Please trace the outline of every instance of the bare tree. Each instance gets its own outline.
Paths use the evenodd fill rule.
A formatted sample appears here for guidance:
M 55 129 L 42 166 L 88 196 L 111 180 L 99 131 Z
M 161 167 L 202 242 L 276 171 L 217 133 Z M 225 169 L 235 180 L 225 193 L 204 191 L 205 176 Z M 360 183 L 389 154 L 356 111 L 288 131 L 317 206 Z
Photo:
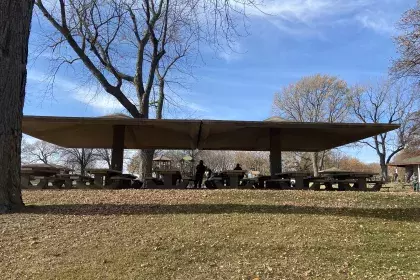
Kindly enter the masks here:
M 237 163 L 241 164 L 242 168 L 245 170 L 251 170 L 260 171 L 261 174 L 269 174 L 270 172 L 269 154 L 268 152 L 254 151 L 241 151 L 235 153 L 234 160 Z
M 58 32 L 57 36 L 51 36 L 51 47 L 61 61 L 59 65 L 81 61 L 103 90 L 115 98 L 134 118 L 149 118 L 150 100 L 157 72 L 161 81 L 167 81 L 166 70 L 170 69 L 189 49 L 184 47 L 177 52 L 176 46 L 188 46 L 190 42 L 198 42 L 204 39 L 218 46 L 221 37 L 230 42 L 238 30 L 235 23 L 237 16 L 244 18 L 245 7 L 257 5 L 253 0 L 217 1 L 199 0 L 186 1 L 176 0 L 141 0 L 60 0 L 56 1 L 36 0 L 35 4 L 43 15 Z M 142 174 L 150 174 L 153 151 L 144 150 L 141 154 L 143 159 Z M 164 97 L 158 99 L 156 116 L 161 117 Z M 130 94 L 130 89 L 134 89 L 135 94 Z M 185 41 L 192 36 L 195 40 Z M 67 46 L 73 51 L 69 53 Z M 167 64 L 162 63 L 164 57 Z
M 60 154 L 60 147 L 50 143 L 40 140 L 30 143 L 22 142 L 22 155 L 26 161 L 30 163 L 41 162 L 45 164 L 49 164 L 53 162 L 57 162 Z
M 87 149 L 83 148 L 79 149 L 75 148 L 63 148 L 61 151 L 63 157 L 65 162 L 74 169 L 80 171 L 80 175 L 85 175 L 86 171 L 85 170 L 89 167 L 93 167 L 93 166 L 97 159 L 94 149 Z
M 112 150 L 108 149 L 96 149 L 95 151 L 95 155 L 97 159 L 97 160 L 105 162 L 108 168 L 111 169 L 112 169 L 112 163 L 111 165 L 112 159 Z
M 407 148 L 408 152 L 411 152 L 420 150 L 420 110 L 413 114 L 413 124 L 409 133 L 412 136 L 408 139 Z
M 206 150 L 208 151 L 203 151 L 199 154 L 198 158 L 199 160 L 203 160 L 205 165 L 214 171 L 218 171 L 219 172 L 225 170 L 233 169 L 235 165 L 235 160 L 234 156 L 235 156 L 234 152 L 228 151 L 214 151 Z
M 369 85 L 362 87 L 358 87 L 353 90 L 351 101 L 352 112 L 356 119 L 364 123 L 377 123 L 400 124 L 400 128 L 394 132 L 384 133 L 373 137 L 369 140 L 360 142 L 375 150 L 379 158 L 383 179 L 388 179 L 388 170 L 387 165 L 395 154 L 403 150 L 413 135 L 414 111 L 417 107 L 416 92 L 411 88 L 405 89 L 402 84 L 391 83 L 390 81 L 383 81 L 373 85 Z
M 7 212 L 24 206 L 22 199 L 20 184 L 20 168 L 21 162 L 20 155 L 22 135 L 21 125 L 25 95 L 25 91 L 27 71 L 26 70 L 28 51 L 28 44 L 31 21 L 32 16 L 33 0 L 20 1 L 12 0 L 1 0 L 0 3 L 0 213 Z
M 419 83 L 420 73 L 420 1 L 417 1 L 417 6 L 404 13 L 400 22 L 399 27 L 402 32 L 402 34 L 396 37 L 395 40 L 400 57 L 393 62 L 393 66 L 391 68 L 391 72 L 396 78 L 410 77 L 415 78 L 417 83 Z
M 312 76 L 305 77 L 297 82 L 286 87 L 280 92 L 275 95 L 273 107 L 274 113 L 285 119 L 300 122 L 342 122 L 347 118 L 349 109 L 348 98 L 350 91 L 346 82 L 335 77 L 326 75 L 317 74 Z M 313 174 L 318 177 L 318 173 L 321 159 L 319 153 L 312 153 Z

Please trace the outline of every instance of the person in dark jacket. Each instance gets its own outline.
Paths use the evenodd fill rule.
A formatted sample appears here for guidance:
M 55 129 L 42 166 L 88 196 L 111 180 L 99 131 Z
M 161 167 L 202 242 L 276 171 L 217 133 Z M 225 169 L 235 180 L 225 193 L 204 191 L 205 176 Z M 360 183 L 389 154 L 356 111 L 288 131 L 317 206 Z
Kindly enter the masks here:
M 242 170 L 242 168 L 240 164 L 238 163 L 234 169 L 235 170 Z
M 239 175 L 238 176 L 238 182 L 239 184 L 244 177 L 244 173 L 243 173 Z M 235 170 L 243 170 L 240 164 L 238 163 L 234 169 Z
M 197 185 L 200 189 L 201 188 L 204 175 L 205 172 L 207 168 L 204 165 L 203 160 L 200 160 L 199 164 L 196 167 L 196 174 L 194 183 L 194 187 L 197 188 Z

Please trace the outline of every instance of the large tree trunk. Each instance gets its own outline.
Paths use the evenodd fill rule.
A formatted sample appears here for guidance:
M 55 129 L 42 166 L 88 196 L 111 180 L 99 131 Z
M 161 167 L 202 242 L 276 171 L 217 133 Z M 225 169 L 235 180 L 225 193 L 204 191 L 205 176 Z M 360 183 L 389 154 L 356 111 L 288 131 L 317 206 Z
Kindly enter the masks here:
M 143 180 L 146 177 L 151 177 L 152 175 L 152 168 L 153 158 L 155 150 L 142 150 L 140 151 L 141 165 L 141 175 Z
M 382 180 L 388 181 L 388 166 L 386 164 L 385 159 L 385 155 L 381 155 L 383 154 L 379 155 L 380 159 L 381 172 Z
M 314 177 L 318 177 L 319 173 L 319 161 L 318 154 L 319 153 L 315 152 L 313 153 L 312 154 L 312 161 Z
M 26 78 L 27 73 L 26 68 L 28 52 L 28 43 L 33 4 L 32 0 L 0 0 L 0 213 L 6 212 L 17 209 L 23 206 L 20 183 L 20 153 L 22 136 L 21 127 L 25 94 Z

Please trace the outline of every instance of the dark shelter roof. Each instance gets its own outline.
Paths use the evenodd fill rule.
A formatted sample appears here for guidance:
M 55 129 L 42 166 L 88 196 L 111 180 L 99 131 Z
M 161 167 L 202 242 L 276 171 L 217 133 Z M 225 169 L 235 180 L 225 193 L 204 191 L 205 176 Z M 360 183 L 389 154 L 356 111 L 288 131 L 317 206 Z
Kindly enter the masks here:
M 125 138 L 124 145 L 126 149 L 194 149 L 268 151 L 270 150 L 270 130 L 276 129 L 281 131 L 281 146 L 283 151 L 319 151 L 336 147 L 363 139 L 398 128 L 398 125 L 380 124 L 330 123 L 312 123 L 261 121 L 182 120 L 178 120 L 164 119 L 165 120 L 103 117 L 94 118 L 66 117 L 24 116 L 22 129 L 24 133 L 43 140 L 63 147 L 86 148 L 112 148 L 113 136 L 113 127 L 117 125 L 125 125 Z

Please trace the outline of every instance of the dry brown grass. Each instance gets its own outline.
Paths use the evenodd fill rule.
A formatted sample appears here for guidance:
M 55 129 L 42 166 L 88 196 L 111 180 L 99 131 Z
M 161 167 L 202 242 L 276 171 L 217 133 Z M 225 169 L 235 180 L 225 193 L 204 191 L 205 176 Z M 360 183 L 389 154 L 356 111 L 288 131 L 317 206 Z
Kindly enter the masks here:
M 25 212 L 0 216 L 0 271 L 3 279 L 255 279 L 420 279 L 420 195 L 412 193 L 382 193 L 238 190 L 125 190 L 121 191 L 70 190 L 66 191 L 27 191 L 23 193 L 27 208 Z

